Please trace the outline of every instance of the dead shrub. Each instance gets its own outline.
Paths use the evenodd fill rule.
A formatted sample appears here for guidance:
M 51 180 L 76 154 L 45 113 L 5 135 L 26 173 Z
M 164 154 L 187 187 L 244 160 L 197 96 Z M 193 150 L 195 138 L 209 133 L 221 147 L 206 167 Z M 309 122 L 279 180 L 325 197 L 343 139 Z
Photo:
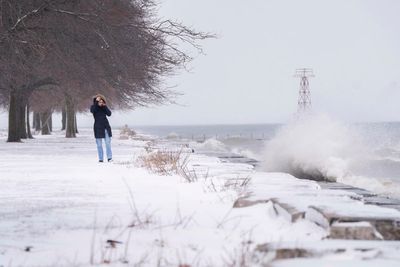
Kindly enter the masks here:
M 194 182 L 198 180 L 197 174 L 194 170 L 190 170 L 188 166 L 190 157 L 190 154 L 184 152 L 182 149 L 176 151 L 160 150 L 154 151 L 138 157 L 138 162 L 140 166 L 160 175 L 172 175 L 177 174 L 181 176 L 188 182 Z

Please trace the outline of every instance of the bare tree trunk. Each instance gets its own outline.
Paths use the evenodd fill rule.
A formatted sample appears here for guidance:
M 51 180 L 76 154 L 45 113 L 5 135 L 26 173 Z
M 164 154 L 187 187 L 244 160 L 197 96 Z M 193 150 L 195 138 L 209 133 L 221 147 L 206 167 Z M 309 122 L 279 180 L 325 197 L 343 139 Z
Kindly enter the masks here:
M 76 137 L 76 133 L 75 124 L 76 126 L 75 117 L 75 108 L 71 98 L 72 97 L 66 96 L 65 100 L 66 104 L 66 137 L 69 138 L 74 138 Z
M 34 130 L 36 127 L 36 122 L 35 115 L 36 117 L 36 112 L 33 112 L 33 116 L 32 127 Z
M 21 139 L 27 139 L 28 135 L 27 137 L 26 120 L 26 101 L 20 95 L 21 99 L 18 102 L 18 120 L 19 128 L 18 126 L 19 134 Z
M 28 138 L 33 139 L 32 132 L 31 134 L 30 119 L 29 117 L 30 113 L 30 108 L 29 101 L 26 106 L 26 122 L 27 136 Z
M 62 119 L 61 123 L 62 121 L 62 126 L 61 130 L 65 130 L 66 128 L 66 109 L 65 104 L 62 109 Z
M 74 112 L 74 116 L 75 126 L 75 133 L 79 133 L 77 126 L 77 116 L 76 112 Z
M 41 134 L 44 135 L 50 135 L 50 127 L 49 122 L 51 114 L 51 111 L 47 110 L 48 111 L 42 112 L 40 118 L 41 116 L 41 126 L 42 124 L 41 130 Z
M 52 132 L 53 130 L 53 126 L 52 121 L 53 123 L 52 118 L 52 111 L 50 111 L 49 120 L 48 118 L 49 131 Z
M 40 131 L 41 129 L 41 124 L 40 113 L 38 112 L 34 112 L 34 120 L 35 128 L 34 126 L 35 131 Z
M 18 93 L 16 89 L 12 88 L 10 92 L 9 105 L 9 110 L 8 131 L 8 137 L 7 142 L 21 142 L 21 139 L 19 133 L 19 125 L 18 120 L 19 116 L 18 111 L 19 111 L 18 104 Z

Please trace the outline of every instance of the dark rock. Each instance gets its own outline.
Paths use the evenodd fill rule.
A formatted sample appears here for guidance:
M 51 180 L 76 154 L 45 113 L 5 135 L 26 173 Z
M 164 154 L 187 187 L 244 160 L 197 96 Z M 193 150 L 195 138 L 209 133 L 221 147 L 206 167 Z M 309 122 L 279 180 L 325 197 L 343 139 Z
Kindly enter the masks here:
M 293 248 L 287 249 L 289 248 L 281 248 L 283 249 L 278 249 L 274 252 L 276 252 L 275 260 L 283 259 L 302 258 L 312 257 L 313 255 L 313 253 L 305 249 L 295 248 L 291 249 Z
M 400 240 L 400 219 L 398 220 L 378 220 L 374 222 L 374 225 L 377 231 L 383 236 L 384 240 Z
M 292 222 L 296 222 L 297 220 L 302 219 L 305 217 L 305 212 L 303 211 L 298 210 L 297 208 L 290 205 L 286 203 L 281 202 L 277 199 L 271 199 L 274 205 L 274 208 L 277 214 L 283 216 Z
M 385 240 L 400 240 L 400 218 L 390 217 L 385 218 L 383 217 L 374 217 L 373 213 L 371 216 L 358 215 L 356 214 L 352 216 L 342 214 L 333 212 L 327 211 L 320 207 L 310 206 L 307 211 L 305 215 L 306 219 L 308 219 L 325 228 L 330 229 L 333 224 L 339 222 L 369 222 L 376 231 L 375 238 L 381 238 Z M 362 239 L 363 236 L 367 237 L 370 235 L 367 234 L 369 230 L 365 229 L 342 229 L 342 231 L 348 231 L 350 235 L 355 235 L 359 234 L 359 237 L 355 239 Z M 334 229 L 334 233 L 339 230 Z
M 243 197 L 236 200 L 233 205 L 233 208 L 242 208 L 251 206 L 262 203 L 266 203 L 271 200 L 268 199 L 264 200 L 249 200 L 245 197 Z
M 367 222 L 359 222 L 355 223 L 334 223 L 330 228 L 329 239 L 337 239 L 358 240 L 381 240 L 382 236 L 377 232 L 375 228 L 371 223 Z

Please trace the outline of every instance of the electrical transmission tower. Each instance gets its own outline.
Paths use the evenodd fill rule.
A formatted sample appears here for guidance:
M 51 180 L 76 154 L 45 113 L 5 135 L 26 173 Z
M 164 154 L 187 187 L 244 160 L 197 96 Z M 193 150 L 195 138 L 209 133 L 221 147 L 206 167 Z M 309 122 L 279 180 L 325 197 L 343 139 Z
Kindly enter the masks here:
M 310 77 L 314 77 L 313 70 L 309 68 L 303 68 L 299 69 L 296 69 L 295 74 L 294 76 L 300 78 L 300 85 L 298 103 L 298 113 L 303 113 L 311 111 L 311 95 L 309 87 L 309 82 L 308 78 Z

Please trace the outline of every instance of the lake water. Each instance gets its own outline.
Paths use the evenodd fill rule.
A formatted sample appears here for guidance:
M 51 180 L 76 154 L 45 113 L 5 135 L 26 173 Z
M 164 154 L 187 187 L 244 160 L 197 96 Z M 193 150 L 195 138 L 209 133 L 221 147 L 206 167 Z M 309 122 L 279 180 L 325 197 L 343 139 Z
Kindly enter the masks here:
M 161 137 L 179 138 L 201 142 L 211 139 L 216 140 L 228 150 L 249 157 L 256 159 L 260 162 L 260 169 L 267 171 L 274 171 L 287 172 L 295 175 L 299 173 L 313 175 L 317 173 L 331 179 L 361 187 L 381 193 L 400 196 L 400 122 L 344 124 L 324 117 L 320 117 L 303 123 L 231 125 L 202 125 L 180 126 L 136 126 L 136 131 Z M 221 145 L 215 148 L 220 149 Z

